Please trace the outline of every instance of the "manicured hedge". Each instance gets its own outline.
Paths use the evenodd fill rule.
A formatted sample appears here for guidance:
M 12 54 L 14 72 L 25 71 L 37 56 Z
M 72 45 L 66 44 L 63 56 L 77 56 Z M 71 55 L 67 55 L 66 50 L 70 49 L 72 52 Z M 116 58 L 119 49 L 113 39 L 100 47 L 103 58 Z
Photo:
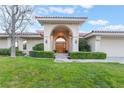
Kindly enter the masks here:
M 29 55 L 32 57 L 45 58 L 54 58 L 54 52 L 48 51 L 31 51 L 30 50 Z
M 71 59 L 105 59 L 106 57 L 106 53 L 102 52 L 70 52 L 69 55 Z
M 0 49 L 0 55 L 8 55 L 9 56 L 11 52 L 10 51 L 12 50 L 8 49 Z M 16 50 L 16 55 L 18 56 L 22 56 L 23 55 L 22 51 Z
M 0 55 L 10 55 L 10 49 L 0 49 Z

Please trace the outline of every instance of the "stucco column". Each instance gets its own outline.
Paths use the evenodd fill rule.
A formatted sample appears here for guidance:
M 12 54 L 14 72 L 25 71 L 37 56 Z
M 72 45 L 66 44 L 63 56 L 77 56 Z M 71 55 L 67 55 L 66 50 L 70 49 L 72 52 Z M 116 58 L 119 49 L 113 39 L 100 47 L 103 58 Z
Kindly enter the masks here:
M 69 40 L 69 42 L 68 49 L 70 53 L 72 50 L 72 37 L 70 35 Z
M 78 52 L 79 50 L 79 40 L 78 36 L 73 36 L 72 39 L 72 52 Z
M 50 40 L 51 42 L 50 37 L 51 36 L 44 36 L 44 51 L 51 51 L 51 45 Z
M 23 51 L 23 39 L 22 38 L 18 38 L 18 43 L 19 47 L 18 45 L 19 50 Z
M 95 41 L 95 51 L 98 52 L 100 51 L 101 40 L 101 36 L 96 36 Z
M 50 42 L 51 48 L 50 46 L 51 50 L 54 50 L 53 41 L 53 36 L 51 34 L 50 39 L 51 40 Z

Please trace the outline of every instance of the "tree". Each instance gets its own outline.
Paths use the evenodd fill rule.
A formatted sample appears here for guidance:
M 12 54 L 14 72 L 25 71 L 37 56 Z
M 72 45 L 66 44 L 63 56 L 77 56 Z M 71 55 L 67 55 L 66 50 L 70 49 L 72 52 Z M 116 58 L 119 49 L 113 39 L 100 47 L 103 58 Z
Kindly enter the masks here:
M 32 10 L 31 6 L 27 6 L 11 5 L 2 5 L 4 6 L 0 6 L 0 19 L 1 29 L 7 33 L 11 40 L 11 57 L 16 57 L 16 53 L 15 42 L 17 41 L 15 41 L 18 34 L 18 33 L 22 33 L 23 32 L 30 21 L 31 13 L 32 15 Z
M 90 51 L 91 50 L 89 45 L 88 44 L 86 39 L 82 38 L 80 38 L 79 41 L 79 51 Z

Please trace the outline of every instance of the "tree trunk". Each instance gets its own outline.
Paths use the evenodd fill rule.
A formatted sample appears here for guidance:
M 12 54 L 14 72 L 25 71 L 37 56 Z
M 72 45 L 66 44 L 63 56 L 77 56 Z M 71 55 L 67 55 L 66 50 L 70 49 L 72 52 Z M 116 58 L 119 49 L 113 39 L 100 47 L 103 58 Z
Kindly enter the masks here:
M 16 53 L 15 40 L 16 39 L 15 36 L 15 18 L 14 9 L 15 5 L 13 5 L 12 8 L 12 25 L 11 34 L 12 32 L 11 37 L 11 57 L 16 57 Z
M 15 40 L 15 35 L 11 37 L 11 57 L 16 57 L 16 53 Z

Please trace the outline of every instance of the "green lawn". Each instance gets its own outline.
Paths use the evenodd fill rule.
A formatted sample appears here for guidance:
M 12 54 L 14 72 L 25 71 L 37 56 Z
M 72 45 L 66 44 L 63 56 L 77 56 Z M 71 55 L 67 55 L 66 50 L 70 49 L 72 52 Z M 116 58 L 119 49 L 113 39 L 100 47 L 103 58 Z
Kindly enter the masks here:
M 0 87 L 39 87 L 50 87 L 55 88 L 60 87 L 65 87 L 69 88 L 70 87 L 75 87 L 79 88 L 86 87 L 92 88 L 90 87 L 124 87 L 124 65 L 115 63 L 55 63 L 54 64 L 53 59 L 38 59 L 34 58 L 18 57 L 14 59 L 9 57 L 0 57 Z

